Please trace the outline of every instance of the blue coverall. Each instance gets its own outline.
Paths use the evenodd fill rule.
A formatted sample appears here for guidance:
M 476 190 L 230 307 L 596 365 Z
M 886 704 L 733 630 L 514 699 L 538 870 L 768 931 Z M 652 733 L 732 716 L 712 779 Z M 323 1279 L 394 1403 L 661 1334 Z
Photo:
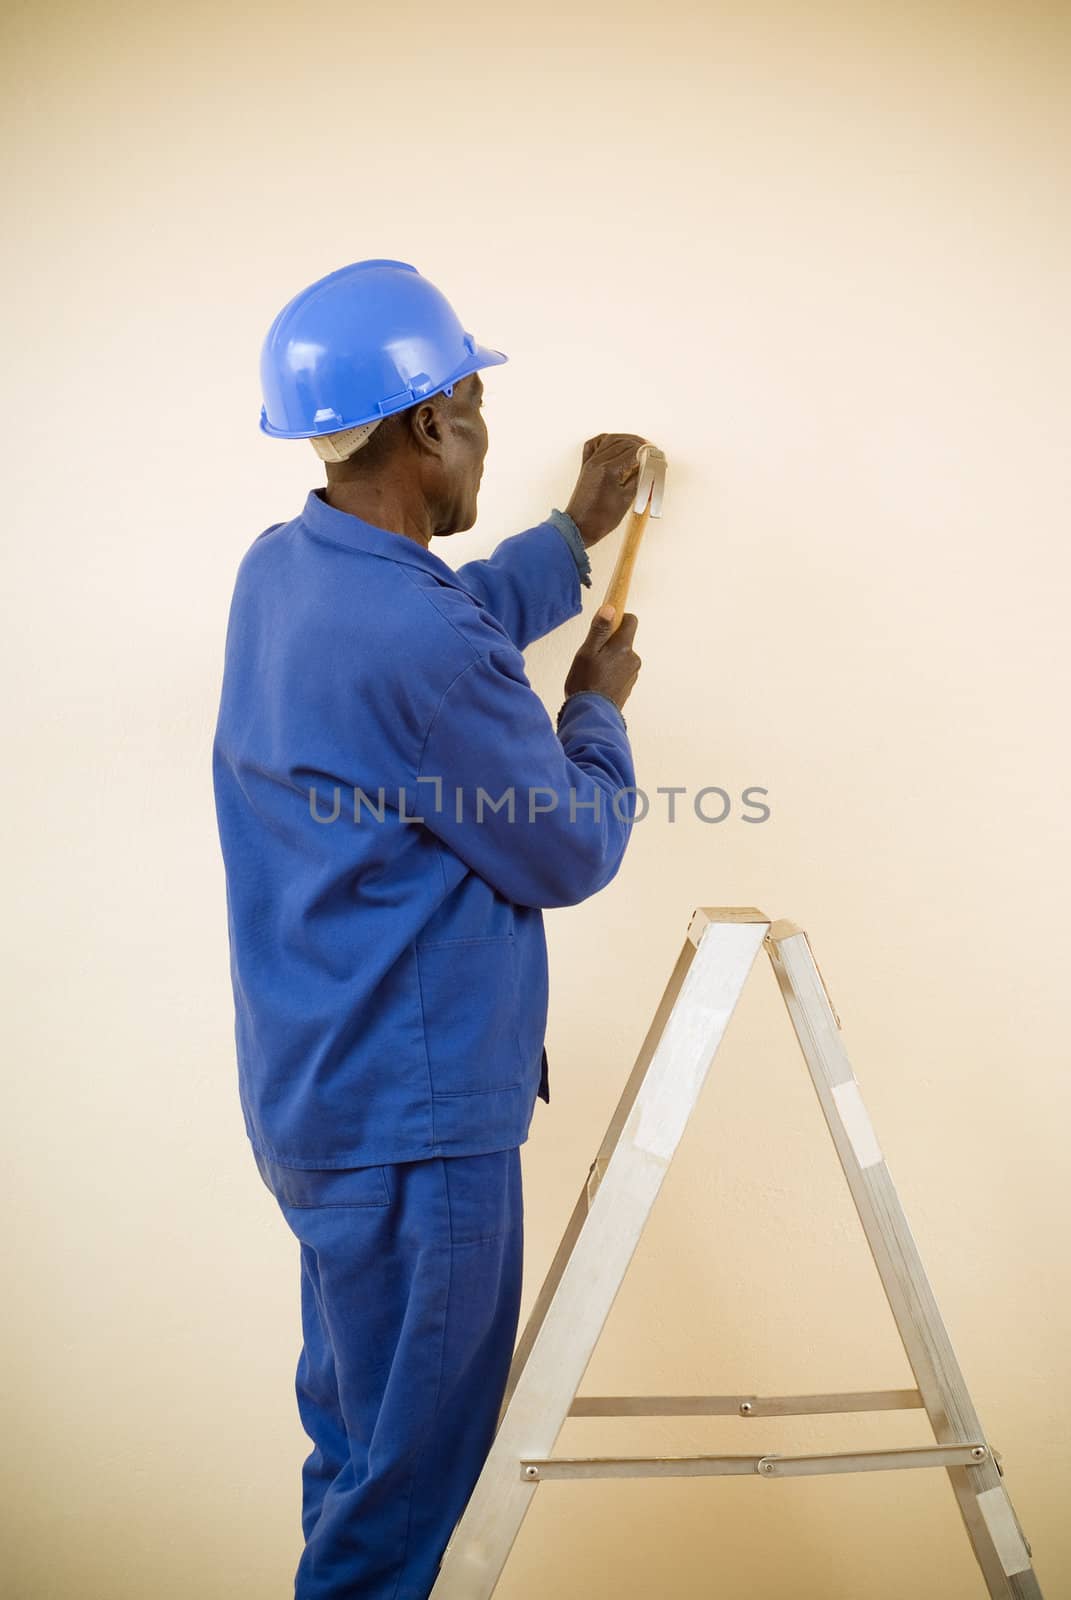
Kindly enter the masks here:
M 538 1095 L 550 1100 L 544 1036 L 549 993 L 542 909 L 579 903 L 614 878 L 635 818 L 635 777 L 625 720 L 615 702 L 593 690 L 568 695 L 554 725 L 525 675 L 522 649 L 580 611 L 588 560 L 572 522 L 559 511 L 456 570 L 419 543 L 333 508 L 313 489 L 299 517 L 264 530 L 240 562 L 231 608 L 212 768 L 225 871 L 241 1107 L 258 1168 L 299 1242 L 303 1341 L 295 1379 L 300 1418 L 314 1446 L 303 1467 L 303 1551 L 294 1581 L 297 1600 L 424 1600 L 490 1446 L 514 1346 L 521 1290 L 523 1229 L 520 1157 Z

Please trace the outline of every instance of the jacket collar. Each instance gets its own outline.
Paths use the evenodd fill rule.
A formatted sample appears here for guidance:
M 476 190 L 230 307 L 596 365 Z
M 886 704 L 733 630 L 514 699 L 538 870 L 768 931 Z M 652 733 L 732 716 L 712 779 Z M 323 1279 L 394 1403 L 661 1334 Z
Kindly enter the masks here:
M 372 555 L 418 567 L 455 586 L 460 586 L 456 573 L 445 561 L 415 541 L 402 534 L 381 528 L 329 505 L 322 497 L 322 489 L 309 490 L 301 519 L 314 534 Z

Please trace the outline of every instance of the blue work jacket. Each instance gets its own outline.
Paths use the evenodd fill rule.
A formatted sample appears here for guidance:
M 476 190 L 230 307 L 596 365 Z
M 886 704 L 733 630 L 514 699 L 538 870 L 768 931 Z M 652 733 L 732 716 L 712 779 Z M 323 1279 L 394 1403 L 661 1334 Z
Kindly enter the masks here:
M 635 817 L 635 775 L 625 719 L 614 701 L 593 690 L 567 696 L 554 723 L 526 677 L 522 649 L 582 610 L 580 572 L 558 513 L 456 569 L 417 542 L 332 507 L 313 489 L 299 517 L 263 531 L 239 563 L 229 620 L 212 768 L 225 874 L 239 1087 L 246 1131 L 257 1152 L 299 1169 L 356 1166 L 489 1152 L 525 1142 L 537 1096 L 550 1100 L 544 1037 L 548 1010 L 548 968 L 542 909 L 579 903 L 607 885 L 621 864 Z

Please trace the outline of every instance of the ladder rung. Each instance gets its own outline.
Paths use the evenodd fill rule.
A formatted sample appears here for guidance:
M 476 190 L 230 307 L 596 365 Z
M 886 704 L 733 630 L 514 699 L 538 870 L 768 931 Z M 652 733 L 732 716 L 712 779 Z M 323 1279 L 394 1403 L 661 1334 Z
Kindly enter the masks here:
M 979 1465 L 989 1457 L 989 1448 L 983 1442 L 954 1445 L 939 1445 L 893 1450 L 786 1456 L 776 1454 L 675 1457 L 608 1457 L 525 1459 L 519 1463 L 522 1481 L 533 1483 L 553 1478 L 660 1477 L 724 1475 L 756 1475 L 764 1477 L 785 1477 L 863 1471 Z
M 923 1398 L 917 1389 L 875 1391 L 788 1396 L 727 1395 L 723 1396 L 576 1396 L 570 1408 L 569 1417 L 600 1416 L 738 1415 L 744 1417 L 829 1414 L 915 1408 L 923 1407 Z

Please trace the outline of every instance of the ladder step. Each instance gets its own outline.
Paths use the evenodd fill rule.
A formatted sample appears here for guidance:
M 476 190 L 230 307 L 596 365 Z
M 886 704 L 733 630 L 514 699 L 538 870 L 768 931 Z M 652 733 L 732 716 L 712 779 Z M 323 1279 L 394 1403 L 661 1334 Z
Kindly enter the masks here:
M 522 1480 L 532 1484 L 554 1478 L 595 1478 L 754 1475 L 768 1478 L 882 1470 L 980 1465 L 991 1455 L 984 1442 L 875 1451 L 797 1455 L 708 1455 L 673 1457 L 568 1457 L 522 1460 L 519 1467 Z
M 789 1396 L 726 1395 L 722 1396 L 576 1396 L 568 1413 L 569 1417 L 730 1415 L 743 1417 L 838 1414 L 924 1407 L 923 1398 L 917 1389 L 894 1390 Z

